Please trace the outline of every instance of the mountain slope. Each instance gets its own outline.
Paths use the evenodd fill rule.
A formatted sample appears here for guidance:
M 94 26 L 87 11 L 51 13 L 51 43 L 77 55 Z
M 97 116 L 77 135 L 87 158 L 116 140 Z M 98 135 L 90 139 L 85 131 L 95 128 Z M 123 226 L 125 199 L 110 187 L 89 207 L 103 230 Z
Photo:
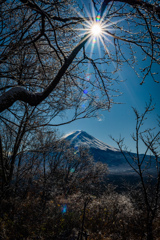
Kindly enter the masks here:
M 110 150 L 115 151 L 119 151 L 119 150 L 106 144 L 94 137 L 90 135 L 84 131 L 80 130 L 78 130 L 64 136 L 63 138 L 66 138 L 64 139 L 69 140 L 72 145 L 77 145 L 75 146 L 83 145 L 87 147 L 92 148 L 103 150 L 105 151 Z
M 109 169 L 110 174 L 129 174 L 133 173 L 133 171 L 124 158 L 122 154 L 118 149 L 108 145 L 104 143 L 85 132 L 84 131 L 78 130 L 64 136 L 63 138 L 70 142 L 71 145 L 76 148 L 82 145 L 88 148 L 95 161 L 100 161 L 107 164 Z
M 64 136 L 63 139 L 65 139 L 70 142 L 70 143 L 77 151 L 77 148 L 81 145 L 82 145 L 88 148 L 95 161 L 100 161 L 108 165 L 109 172 L 110 174 L 123 175 L 131 175 L 135 174 L 135 172 L 132 168 L 126 161 L 123 155 L 118 149 L 108 145 L 102 142 L 96 138 L 81 130 L 78 130 Z M 145 156 L 145 158 L 143 161 L 142 168 L 144 169 L 151 174 L 154 174 L 156 170 L 155 160 L 153 156 L 147 155 L 149 156 Z M 135 153 L 128 152 L 124 152 L 127 157 L 127 158 L 136 169 L 138 167 L 137 166 L 130 157 L 130 156 L 134 157 L 135 160 L 137 156 Z M 143 154 L 140 154 L 139 157 L 142 160 L 144 156 Z

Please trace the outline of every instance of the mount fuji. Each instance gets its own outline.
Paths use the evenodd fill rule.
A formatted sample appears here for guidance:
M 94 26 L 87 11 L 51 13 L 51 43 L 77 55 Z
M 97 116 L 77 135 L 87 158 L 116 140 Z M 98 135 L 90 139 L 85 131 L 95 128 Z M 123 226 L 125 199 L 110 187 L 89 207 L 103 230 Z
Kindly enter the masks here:
M 62 138 L 70 142 L 71 146 L 72 146 L 76 149 L 80 146 L 84 146 L 89 149 L 90 154 L 91 154 L 96 162 L 99 161 L 108 165 L 109 172 L 110 174 L 123 175 L 133 174 L 134 172 L 133 170 L 126 161 L 120 150 L 104 143 L 96 138 L 81 130 L 78 130 L 64 136 Z
M 63 138 L 66 138 L 64 139 L 69 140 L 72 145 L 78 146 L 82 145 L 87 147 L 89 148 L 93 148 L 105 151 L 109 150 L 114 151 L 119 151 L 119 150 L 106 144 L 94 137 L 90 135 L 84 131 L 80 130 L 78 130 L 64 136 Z

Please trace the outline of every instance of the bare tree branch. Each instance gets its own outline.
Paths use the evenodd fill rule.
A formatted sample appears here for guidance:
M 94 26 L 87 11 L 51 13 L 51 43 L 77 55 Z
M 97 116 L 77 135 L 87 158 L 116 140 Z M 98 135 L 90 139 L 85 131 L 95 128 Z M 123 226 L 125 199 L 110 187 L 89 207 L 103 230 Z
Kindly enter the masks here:
M 112 2 L 120 2 L 128 4 L 132 6 L 138 6 L 142 7 L 148 11 L 151 12 L 156 13 L 159 19 L 160 19 L 160 6 L 156 7 L 153 5 L 149 3 L 139 0 L 115 0 Z M 101 16 L 103 16 L 103 14 L 107 6 L 112 0 L 104 0 L 101 7 Z
M 73 50 L 69 56 L 64 63 L 54 79 L 48 87 L 41 93 L 33 93 L 21 87 L 16 87 L 11 89 L 5 93 L 0 97 L 0 112 L 2 112 L 6 109 L 13 105 L 13 103 L 17 101 L 18 100 L 24 101 L 25 102 L 32 106 L 36 106 L 40 103 L 46 98 L 48 97 L 50 93 L 54 90 L 61 79 L 64 75 L 66 71 L 71 64 L 78 53 L 83 47 L 88 40 L 89 38 L 89 36 L 85 36 L 81 41 Z

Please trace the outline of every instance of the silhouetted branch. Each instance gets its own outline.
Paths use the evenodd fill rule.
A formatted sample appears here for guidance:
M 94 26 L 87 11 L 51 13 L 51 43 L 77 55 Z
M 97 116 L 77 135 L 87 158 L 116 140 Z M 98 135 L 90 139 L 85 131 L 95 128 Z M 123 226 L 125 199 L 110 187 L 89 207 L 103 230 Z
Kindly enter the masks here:
M 61 79 L 64 75 L 66 71 L 71 64 L 78 53 L 83 47 L 88 40 L 89 38 L 89 36 L 85 36 L 81 41 L 73 50 L 69 56 L 64 63 L 54 79 L 46 89 L 41 93 L 36 93 L 38 92 L 33 93 L 27 90 L 22 87 L 15 87 L 11 89 L 5 93 L 0 97 L 0 112 L 2 112 L 6 109 L 13 105 L 17 100 L 20 100 L 27 103 L 32 106 L 36 106 L 42 102 L 42 101 L 48 97 L 50 93 L 54 90 Z

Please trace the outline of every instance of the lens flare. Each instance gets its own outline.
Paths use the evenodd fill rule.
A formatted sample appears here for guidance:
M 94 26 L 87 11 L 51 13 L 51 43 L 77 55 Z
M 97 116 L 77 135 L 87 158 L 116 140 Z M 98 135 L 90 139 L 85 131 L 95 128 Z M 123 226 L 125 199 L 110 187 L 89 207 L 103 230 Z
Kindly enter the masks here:
M 101 18 L 100 15 L 101 14 L 97 15 L 96 20 L 98 22 L 99 22 Z
M 75 168 L 71 168 L 70 171 L 72 173 L 76 172 L 75 171 Z
M 88 92 L 87 88 L 86 90 L 85 88 L 83 91 L 84 94 L 87 94 Z
M 67 205 L 66 204 L 62 206 L 62 212 L 63 214 L 67 212 Z

